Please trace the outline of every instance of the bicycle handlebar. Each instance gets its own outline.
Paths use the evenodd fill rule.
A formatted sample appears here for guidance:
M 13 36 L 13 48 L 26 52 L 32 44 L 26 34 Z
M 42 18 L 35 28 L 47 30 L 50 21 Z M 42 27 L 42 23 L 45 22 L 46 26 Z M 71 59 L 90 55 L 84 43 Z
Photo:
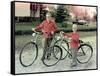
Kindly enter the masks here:
M 62 32 L 61 30 L 60 35 L 64 34 L 63 30 Z
M 40 35 L 44 34 L 40 31 L 33 31 L 33 33 L 35 33 L 39 35 Z

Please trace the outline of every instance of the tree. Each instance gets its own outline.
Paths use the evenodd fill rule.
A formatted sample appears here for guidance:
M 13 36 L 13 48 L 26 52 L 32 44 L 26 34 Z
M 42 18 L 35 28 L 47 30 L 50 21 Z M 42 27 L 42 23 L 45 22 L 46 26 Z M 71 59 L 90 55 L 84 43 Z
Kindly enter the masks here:
M 42 10 L 41 8 L 40 15 L 40 21 L 42 21 L 46 19 L 46 13 L 49 11 L 45 10 Z
M 56 11 L 56 22 L 60 22 L 59 23 L 69 19 L 70 16 L 68 11 L 67 8 L 64 7 L 64 5 L 59 5 Z

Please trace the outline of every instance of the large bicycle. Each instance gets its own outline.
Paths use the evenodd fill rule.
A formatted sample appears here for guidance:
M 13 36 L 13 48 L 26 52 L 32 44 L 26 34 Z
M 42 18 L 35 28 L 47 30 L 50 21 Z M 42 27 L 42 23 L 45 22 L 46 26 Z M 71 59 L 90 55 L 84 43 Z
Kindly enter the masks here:
M 77 57 L 77 61 L 82 64 L 85 63 L 89 62 L 89 61 L 91 58 L 93 53 L 93 49 L 91 45 L 90 46 L 89 42 L 84 42 L 81 40 L 79 40 L 79 44 L 80 43 L 78 48 Z M 71 39 L 67 38 L 68 39 L 64 38 L 63 33 L 65 33 L 61 31 L 60 34 L 59 38 L 55 43 L 55 45 L 57 45 L 61 47 L 62 49 L 62 56 L 61 60 L 65 59 L 67 57 L 71 58 L 72 56 L 69 45 L 70 40 Z M 56 58 L 57 58 L 57 57 L 56 56 Z
M 20 62 L 22 66 L 26 67 L 30 66 L 34 63 L 38 56 L 38 53 L 39 49 L 37 43 L 38 36 L 42 34 L 40 32 L 36 32 L 36 31 L 31 35 L 33 36 L 33 40 L 32 40 L 26 44 L 24 46 L 21 50 L 19 58 Z M 44 65 L 48 66 L 49 67 L 54 65 L 58 63 L 59 61 L 60 59 L 61 61 L 62 54 L 62 50 L 58 45 L 54 45 L 55 38 L 54 37 L 50 45 L 51 46 L 48 46 L 45 50 L 44 52 L 43 50 L 43 55 L 41 59 Z M 44 56 L 46 55 L 50 55 L 50 59 L 45 59 Z M 58 52 L 56 55 L 55 51 L 59 51 Z

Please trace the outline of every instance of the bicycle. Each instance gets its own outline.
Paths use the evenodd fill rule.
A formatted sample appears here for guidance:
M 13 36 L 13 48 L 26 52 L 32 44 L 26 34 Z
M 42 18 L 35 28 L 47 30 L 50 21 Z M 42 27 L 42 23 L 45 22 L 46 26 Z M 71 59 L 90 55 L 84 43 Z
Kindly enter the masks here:
M 93 53 L 93 49 L 91 45 L 87 42 L 83 42 L 82 40 L 79 40 L 79 45 L 77 55 L 77 61 L 82 64 L 85 63 L 89 62 L 89 61 L 91 58 Z M 66 38 L 68 39 L 64 38 L 63 33 L 65 33 L 61 31 L 60 33 L 60 37 L 59 38 L 55 43 L 55 45 L 57 45 L 61 47 L 62 48 L 62 52 L 63 52 L 61 60 L 65 59 L 68 55 L 69 58 L 72 58 L 72 56 L 69 45 L 70 39 Z M 57 57 L 56 56 L 56 58 L 57 58 Z
M 26 67 L 30 66 L 34 63 L 38 56 L 38 50 L 37 39 L 40 34 L 41 36 L 41 33 L 39 32 L 34 31 L 34 34 L 33 32 L 32 37 L 35 39 L 33 39 L 29 42 L 25 44 L 23 48 L 21 50 L 19 58 L 20 62 L 22 66 Z M 43 55 L 41 59 L 44 65 L 46 65 L 48 67 L 53 66 L 58 63 L 62 56 L 62 50 L 58 45 L 54 45 L 55 38 L 54 37 L 49 47 L 47 47 L 47 49 L 46 48 L 44 52 L 43 50 Z M 50 59 L 46 59 L 43 57 L 47 54 L 45 53 L 49 53 L 46 51 L 49 50 L 51 55 L 50 54 Z M 56 50 L 60 52 L 57 54 L 54 53 Z M 57 59 L 55 57 L 56 55 Z

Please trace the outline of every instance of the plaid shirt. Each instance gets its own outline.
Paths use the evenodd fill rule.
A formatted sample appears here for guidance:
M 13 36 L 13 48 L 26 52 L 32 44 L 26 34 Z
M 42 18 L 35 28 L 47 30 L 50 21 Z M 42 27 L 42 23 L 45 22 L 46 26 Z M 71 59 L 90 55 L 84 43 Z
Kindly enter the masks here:
M 46 20 L 44 20 L 41 24 L 36 27 L 35 30 L 42 30 L 43 34 L 45 38 L 50 38 L 52 34 L 51 32 L 55 32 L 57 30 L 56 23 L 53 21 L 49 21 L 49 22 Z
M 75 33 L 73 32 L 69 34 L 64 33 L 66 34 L 63 35 L 70 37 L 71 37 L 71 41 L 70 44 L 71 48 L 78 48 L 79 42 L 79 35 L 76 31 Z

